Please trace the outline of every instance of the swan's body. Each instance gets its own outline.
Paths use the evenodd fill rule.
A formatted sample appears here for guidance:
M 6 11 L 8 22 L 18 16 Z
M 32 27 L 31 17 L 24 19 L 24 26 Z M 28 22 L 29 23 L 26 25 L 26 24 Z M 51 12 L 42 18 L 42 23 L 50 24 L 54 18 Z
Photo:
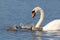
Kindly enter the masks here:
M 54 20 L 49 23 L 45 26 L 44 25 L 43 30 L 47 31 L 48 30 L 56 30 L 54 31 L 59 30 L 60 30 L 60 20 L 58 19 L 56 20 Z
M 57 20 L 54 20 L 49 23 L 42 28 L 43 31 L 54 30 L 60 30 L 60 19 L 55 19 Z M 32 30 L 37 28 L 40 28 L 40 26 L 44 18 L 44 13 L 42 9 L 43 8 L 37 7 L 35 7 L 32 11 L 32 16 L 34 19 L 36 12 L 40 12 L 40 18 L 36 25 L 34 25 L 36 26 L 32 28 Z M 39 29 L 37 29 L 37 30 L 38 30 Z

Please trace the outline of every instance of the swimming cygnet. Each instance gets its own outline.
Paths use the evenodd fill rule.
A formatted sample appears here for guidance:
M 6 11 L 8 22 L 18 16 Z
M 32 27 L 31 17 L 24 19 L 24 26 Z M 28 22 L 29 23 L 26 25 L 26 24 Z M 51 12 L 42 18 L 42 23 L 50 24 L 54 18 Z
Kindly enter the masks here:
M 5 29 L 8 31 L 17 31 L 18 27 L 16 26 L 9 26 Z
M 35 29 L 34 24 L 29 25 L 25 25 L 22 23 L 20 23 L 20 28 L 23 29 L 35 31 L 42 31 L 42 28 L 36 28 Z
M 29 25 L 25 25 L 22 23 L 20 23 L 20 27 L 21 29 L 32 30 L 33 24 Z

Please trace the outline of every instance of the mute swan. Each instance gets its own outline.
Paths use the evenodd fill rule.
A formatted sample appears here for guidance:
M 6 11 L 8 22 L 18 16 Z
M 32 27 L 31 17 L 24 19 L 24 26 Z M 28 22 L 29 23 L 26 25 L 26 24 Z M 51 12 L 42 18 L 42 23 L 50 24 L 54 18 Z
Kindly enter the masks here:
M 40 28 L 40 26 L 44 18 L 44 10 L 43 12 L 42 8 L 38 7 L 35 7 L 32 11 L 32 17 L 34 18 L 37 12 L 40 12 L 40 18 L 36 25 L 34 26 L 36 27 L 32 27 L 32 30 L 36 30 L 34 29 L 38 30 L 39 29 L 43 31 L 48 31 L 48 30 L 52 31 L 53 29 L 53 31 L 60 30 L 60 19 L 57 19 L 52 21 L 42 28 Z

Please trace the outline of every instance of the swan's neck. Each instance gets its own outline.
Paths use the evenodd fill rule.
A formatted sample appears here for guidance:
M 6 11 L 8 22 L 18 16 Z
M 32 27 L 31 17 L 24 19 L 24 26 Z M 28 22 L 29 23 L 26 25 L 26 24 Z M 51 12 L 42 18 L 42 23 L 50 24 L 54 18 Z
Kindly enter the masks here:
M 38 12 L 40 12 L 40 16 L 39 20 L 36 25 L 35 27 L 38 28 L 40 27 L 44 17 L 44 13 L 42 9 L 40 8 L 39 7 Z

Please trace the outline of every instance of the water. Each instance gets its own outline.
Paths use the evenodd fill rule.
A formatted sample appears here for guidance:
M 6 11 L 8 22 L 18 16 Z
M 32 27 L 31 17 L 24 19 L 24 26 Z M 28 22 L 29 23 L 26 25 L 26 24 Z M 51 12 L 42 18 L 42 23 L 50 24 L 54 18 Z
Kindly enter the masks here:
M 41 26 L 43 26 L 50 22 L 51 21 L 55 19 L 60 19 L 60 0 L 0 0 L 0 40 L 60 40 L 60 32 L 59 31 L 55 32 L 34 32 L 29 30 L 21 31 L 23 30 L 13 31 L 7 31 L 4 29 L 8 26 L 12 26 L 16 24 L 18 27 L 20 23 L 24 23 L 25 25 L 29 25 L 33 23 L 33 24 L 37 24 L 35 23 L 37 22 L 39 18 L 39 14 L 38 13 L 34 19 L 31 17 L 31 12 L 34 7 L 38 6 L 42 8 L 44 10 L 45 16 L 44 20 Z

